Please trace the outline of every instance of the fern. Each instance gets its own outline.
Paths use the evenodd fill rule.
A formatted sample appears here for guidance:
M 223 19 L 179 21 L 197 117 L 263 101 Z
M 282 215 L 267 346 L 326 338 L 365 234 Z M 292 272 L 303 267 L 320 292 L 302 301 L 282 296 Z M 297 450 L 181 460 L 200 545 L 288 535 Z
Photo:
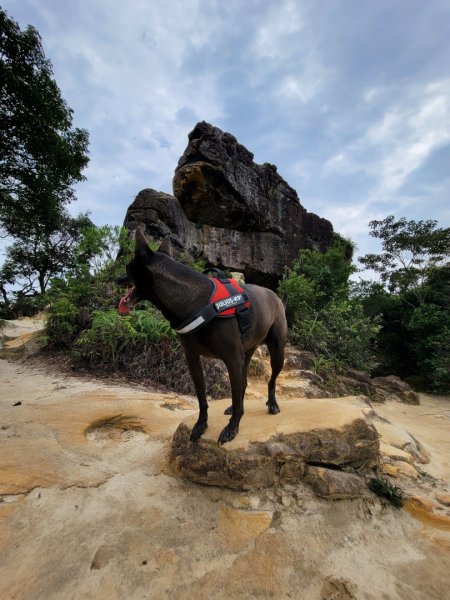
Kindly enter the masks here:
M 397 508 L 401 508 L 403 505 L 403 492 L 399 487 L 395 486 L 385 479 L 380 477 L 371 478 L 368 485 L 369 489 L 379 496 L 384 497 L 390 502 Z

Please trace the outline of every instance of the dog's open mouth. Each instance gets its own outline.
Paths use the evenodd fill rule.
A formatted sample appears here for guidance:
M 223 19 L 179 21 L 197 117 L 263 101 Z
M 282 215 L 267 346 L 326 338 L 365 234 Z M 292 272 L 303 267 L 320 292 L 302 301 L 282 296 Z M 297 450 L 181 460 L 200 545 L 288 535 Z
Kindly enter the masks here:
M 133 300 L 133 296 L 135 291 L 135 287 L 134 286 L 129 289 L 126 295 L 122 297 L 119 303 L 118 308 L 118 312 L 122 314 L 128 314 L 132 309 L 135 303 Z

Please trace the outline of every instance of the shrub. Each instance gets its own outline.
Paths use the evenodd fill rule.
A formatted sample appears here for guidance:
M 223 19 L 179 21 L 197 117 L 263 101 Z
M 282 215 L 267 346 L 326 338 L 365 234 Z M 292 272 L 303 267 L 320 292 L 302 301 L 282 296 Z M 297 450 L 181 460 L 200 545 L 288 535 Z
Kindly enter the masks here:
M 289 335 L 293 344 L 324 358 L 335 367 L 348 366 L 371 371 L 375 363 L 374 352 L 375 341 L 379 328 L 378 318 L 366 316 L 361 303 L 358 299 L 350 297 L 349 277 L 355 270 L 351 263 L 351 244 L 338 236 L 333 246 L 326 253 L 310 250 L 301 250 L 298 258 L 286 272 L 279 286 L 279 294 L 285 301 L 290 328 Z
M 424 377 L 430 389 L 437 392 L 449 392 L 450 388 L 450 312 L 444 308 L 431 304 L 425 304 L 418 307 L 413 311 L 407 324 L 407 328 L 411 336 L 411 345 L 420 375 Z
M 164 319 L 156 309 L 146 303 L 143 309 L 135 310 L 128 315 L 122 316 L 114 309 L 103 311 L 95 311 L 91 325 L 88 329 L 84 330 L 75 341 L 71 354 L 74 366 L 79 369 L 90 369 L 102 373 L 114 373 L 136 382 L 149 382 L 163 389 L 168 389 L 181 393 L 194 394 L 195 390 L 188 369 L 185 357 L 177 338 L 169 323 Z M 225 366 L 215 361 L 205 361 L 204 366 L 208 393 L 212 398 L 222 397 L 229 394 L 229 387 Z
M 322 309 L 295 320 L 290 332 L 291 342 L 305 350 L 313 352 L 317 356 L 322 356 L 329 360 L 335 367 L 348 366 L 369 371 L 375 366 L 374 346 L 379 327 L 377 318 L 371 319 L 365 316 L 362 305 L 354 300 L 345 299 L 332 301 Z
M 49 314 L 47 319 L 45 332 L 47 340 L 55 349 L 62 349 L 70 346 L 78 330 L 77 323 L 78 308 L 66 297 L 64 296 L 54 301 L 52 305 L 52 309 Z

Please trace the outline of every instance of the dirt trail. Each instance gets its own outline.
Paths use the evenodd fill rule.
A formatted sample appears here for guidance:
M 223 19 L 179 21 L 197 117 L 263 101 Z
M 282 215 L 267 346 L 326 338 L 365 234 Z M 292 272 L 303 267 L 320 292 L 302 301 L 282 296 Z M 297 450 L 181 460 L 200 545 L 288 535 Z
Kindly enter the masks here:
M 314 497 L 309 488 L 289 485 L 256 493 L 244 493 L 193 484 L 174 476 L 167 468 L 165 457 L 167 443 L 180 421 L 196 411 L 194 399 L 173 394 L 148 393 L 130 386 L 109 385 L 49 373 L 46 368 L 1 360 L 0 369 L 0 599 L 159 598 L 216 598 L 381 599 L 444 599 L 450 586 L 450 530 L 389 507 L 370 494 L 361 499 L 330 502 Z M 424 444 L 431 456 L 430 464 L 422 466 L 430 486 L 445 492 L 441 479 L 449 478 L 449 400 L 423 397 L 421 407 L 387 403 L 380 411 L 390 420 L 403 425 Z M 249 395 L 258 398 L 260 384 L 250 386 Z

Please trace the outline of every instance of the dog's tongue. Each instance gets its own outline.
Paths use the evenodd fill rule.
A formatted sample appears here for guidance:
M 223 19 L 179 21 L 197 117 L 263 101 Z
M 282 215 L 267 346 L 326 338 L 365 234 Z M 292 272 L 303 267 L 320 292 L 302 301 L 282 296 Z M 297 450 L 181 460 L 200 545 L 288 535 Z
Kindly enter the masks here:
M 122 297 L 119 303 L 118 308 L 118 312 L 122 314 L 126 314 L 130 312 L 130 308 L 127 305 L 134 289 L 135 288 L 131 288 L 126 295 Z

